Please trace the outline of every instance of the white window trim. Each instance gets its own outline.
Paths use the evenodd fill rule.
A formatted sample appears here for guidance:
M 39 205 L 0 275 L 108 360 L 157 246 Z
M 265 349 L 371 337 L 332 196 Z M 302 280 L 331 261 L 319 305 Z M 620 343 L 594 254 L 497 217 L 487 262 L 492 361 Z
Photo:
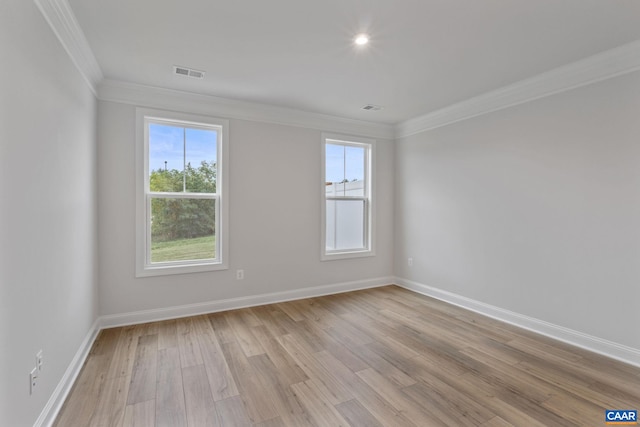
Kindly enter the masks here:
M 144 277 L 212 271 L 228 269 L 229 249 L 229 208 L 228 195 L 229 181 L 228 177 L 229 153 L 229 120 L 169 111 L 143 108 L 136 108 L 136 233 L 136 277 Z M 216 261 L 204 260 L 166 263 L 154 265 L 147 261 L 147 249 L 150 244 L 150 233 L 147 221 L 147 214 L 150 207 L 150 199 L 147 195 L 146 190 L 149 179 L 148 169 L 149 165 L 145 118 L 151 118 L 159 120 L 171 120 L 181 122 L 187 125 L 197 126 L 201 124 L 219 126 L 223 129 L 219 140 L 218 148 L 216 195 L 205 194 L 199 195 L 189 194 L 189 198 L 197 197 L 217 199 L 216 212 L 219 222 L 216 231 L 216 245 L 219 245 L 218 257 Z M 183 193 L 162 193 L 162 197 L 167 196 L 185 197 Z
M 321 138 L 321 237 L 321 261 L 325 261 L 375 256 L 376 204 L 375 168 L 376 156 L 376 141 L 372 139 L 360 137 L 328 133 L 322 133 Z M 335 141 L 342 144 L 353 145 L 364 144 L 368 144 L 368 163 L 366 172 L 367 194 L 368 203 L 367 204 L 368 211 L 365 220 L 365 232 L 366 248 L 362 249 L 334 251 L 326 251 L 326 244 L 326 147 L 327 141 Z M 361 199 L 359 196 L 354 199 Z

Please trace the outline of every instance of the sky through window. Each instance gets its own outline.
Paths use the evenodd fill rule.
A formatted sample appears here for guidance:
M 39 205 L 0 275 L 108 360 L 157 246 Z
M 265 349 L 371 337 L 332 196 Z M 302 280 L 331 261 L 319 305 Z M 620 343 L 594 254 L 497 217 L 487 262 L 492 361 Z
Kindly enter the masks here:
M 166 161 L 166 169 L 183 171 L 185 162 L 195 168 L 199 167 L 202 161 L 217 163 L 217 131 L 206 129 L 188 128 L 152 123 L 149 126 L 149 173 L 159 169 L 164 170 Z M 186 140 L 186 160 L 185 157 L 185 138 Z
M 326 154 L 325 158 L 326 170 L 326 182 L 342 182 L 346 180 L 350 182 L 356 180 L 360 181 L 364 179 L 365 151 L 365 147 L 350 146 L 331 144 L 326 144 Z

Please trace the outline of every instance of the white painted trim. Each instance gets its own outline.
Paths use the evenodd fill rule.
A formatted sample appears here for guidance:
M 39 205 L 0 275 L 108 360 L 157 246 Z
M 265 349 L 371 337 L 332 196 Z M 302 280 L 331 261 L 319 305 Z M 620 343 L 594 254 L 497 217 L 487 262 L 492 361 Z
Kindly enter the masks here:
M 395 284 L 409 290 L 438 299 L 443 301 L 516 326 L 574 345 L 635 366 L 640 366 L 640 350 L 628 347 L 500 308 L 452 293 L 412 281 L 396 277 L 383 277 L 363 280 L 243 297 L 119 314 L 102 316 L 95 321 L 48 402 L 33 427 L 51 427 L 82 368 L 94 342 L 101 329 L 191 316 L 249 307 L 373 288 Z
M 144 323 L 211 313 L 294 300 L 336 294 L 358 290 L 373 288 L 393 284 L 394 277 L 377 278 L 312 287 L 265 294 L 212 301 L 206 302 L 126 313 L 101 316 L 101 328 L 107 328 Z
M 444 108 L 400 123 L 396 125 L 396 138 L 405 137 L 460 121 L 548 96 L 631 72 L 640 70 L 640 40 L 638 40 L 549 71 Z
M 117 102 L 139 106 L 172 110 L 179 110 L 192 113 L 278 124 L 361 135 L 368 137 L 394 139 L 394 129 L 393 125 L 345 118 L 288 108 L 231 99 L 207 95 L 105 79 L 101 69 L 79 24 L 67 0 L 33 0 L 37 6 L 93 93 L 101 100 Z
M 309 112 L 293 109 L 230 99 L 209 95 L 193 93 L 105 79 L 98 86 L 98 98 L 105 101 L 109 101 L 145 107 L 184 111 L 190 113 L 294 126 L 318 130 L 352 134 L 368 137 L 388 139 L 394 139 L 394 129 L 392 125 L 376 123 Z
M 33 427 L 47 427 L 52 426 L 55 420 L 80 372 L 87 358 L 95 340 L 101 328 L 99 328 L 101 318 L 97 318 L 94 322 L 64 374 L 35 423 Z
M 143 277 L 193 273 L 228 269 L 229 249 L 229 237 L 230 223 L 228 195 L 229 181 L 229 121 L 225 119 L 199 115 L 187 114 L 179 112 L 142 108 L 136 108 L 136 144 L 135 148 L 136 168 L 136 277 Z M 152 120 L 183 122 L 187 126 L 210 125 L 218 128 L 218 179 L 216 211 L 216 228 L 217 232 L 216 241 L 219 258 L 213 262 L 187 262 L 171 264 L 153 265 L 147 261 L 147 251 L 150 245 L 150 232 L 148 220 L 148 214 L 149 204 L 147 200 L 147 192 L 149 175 L 148 154 L 148 134 L 147 119 Z M 183 197 L 184 193 L 178 193 L 173 197 Z M 189 197 L 198 197 L 197 194 Z
M 412 291 L 438 299 L 448 303 L 531 331 L 605 356 L 614 359 L 636 366 L 640 367 L 640 349 L 636 349 L 544 321 L 507 310 L 478 301 L 453 293 L 402 278 L 395 278 L 395 283 L 400 286 Z
M 119 314 L 102 316 L 95 321 L 48 402 L 35 423 L 33 427 L 48 427 L 52 426 L 83 366 L 96 338 L 102 329 L 192 316 L 268 304 L 341 293 L 390 285 L 393 283 L 394 277 L 382 277 L 371 279 L 361 280 L 272 293 L 192 304 Z
M 79 71 L 93 93 L 97 96 L 97 85 L 103 79 L 103 75 L 98 63 L 81 28 L 78 23 L 72 10 L 67 0 L 34 0 L 35 4 L 41 12 L 62 45 Z
M 256 103 L 104 79 L 103 74 L 83 32 L 66 0 L 33 0 L 86 82 L 99 99 L 155 108 L 178 109 L 195 113 L 302 127 L 319 130 L 353 134 L 386 139 L 401 138 L 484 114 L 513 106 L 634 71 L 640 70 L 640 40 L 623 45 L 578 61 L 418 117 L 394 125 L 351 119 Z
M 376 147 L 377 143 L 375 139 L 322 132 L 321 137 L 320 153 L 321 163 L 320 192 L 321 201 L 320 218 L 321 231 L 320 252 L 320 261 L 326 261 L 376 256 L 376 201 L 377 195 L 375 178 L 377 174 L 376 161 L 377 163 Z M 367 213 L 365 224 L 366 230 L 366 248 L 363 249 L 327 252 L 326 247 L 326 153 L 327 141 L 334 141 L 344 145 L 365 146 L 367 153 L 365 169 L 366 182 L 366 196 L 355 198 L 365 200 Z

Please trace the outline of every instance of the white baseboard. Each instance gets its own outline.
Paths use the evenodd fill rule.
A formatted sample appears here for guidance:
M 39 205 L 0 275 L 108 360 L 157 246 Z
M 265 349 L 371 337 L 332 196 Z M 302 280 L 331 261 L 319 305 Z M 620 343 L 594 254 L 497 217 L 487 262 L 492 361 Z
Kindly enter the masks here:
M 540 334 L 632 365 L 640 367 L 640 350 L 609 341 L 580 332 L 510 311 L 443 290 L 402 278 L 395 278 L 395 283 L 402 287 L 478 313 Z
M 286 291 L 193 304 L 105 316 L 96 319 L 55 390 L 35 423 L 34 427 L 48 427 L 52 425 L 81 370 L 95 340 L 101 329 L 177 318 L 307 298 L 372 288 L 394 284 L 405 288 L 487 316 L 603 355 L 636 366 L 640 366 L 640 350 L 595 337 L 484 303 L 446 291 L 408 280 L 395 277 L 383 277 L 372 279 L 362 280 Z
M 100 317 L 95 321 L 70 364 L 67 370 L 35 423 L 33 427 L 51 427 L 79 374 L 97 336 L 101 329 L 191 316 L 247 307 L 347 292 L 389 285 L 393 283 L 394 277 L 376 278 L 293 290 L 193 304 L 105 316 Z
M 156 309 L 119 314 L 101 316 L 100 328 L 107 328 L 172 319 L 229 310 L 261 305 L 346 292 L 388 285 L 393 283 L 394 277 L 383 277 L 379 278 L 333 284 L 264 294 L 220 300 Z
M 98 317 L 94 322 L 82 343 L 57 386 L 40 415 L 34 424 L 34 427 L 48 427 L 52 426 L 55 420 L 80 372 L 99 332 L 100 319 Z

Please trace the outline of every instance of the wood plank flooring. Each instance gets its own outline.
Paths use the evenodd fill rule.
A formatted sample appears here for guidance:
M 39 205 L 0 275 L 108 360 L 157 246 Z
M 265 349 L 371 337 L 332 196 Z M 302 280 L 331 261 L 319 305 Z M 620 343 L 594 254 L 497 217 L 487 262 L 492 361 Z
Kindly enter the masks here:
M 595 426 L 604 425 L 604 409 L 640 409 L 640 369 L 552 340 L 394 286 L 166 321 L 102 330 L 55 424 L 60 427 L 75 426 L 294 426 Z

